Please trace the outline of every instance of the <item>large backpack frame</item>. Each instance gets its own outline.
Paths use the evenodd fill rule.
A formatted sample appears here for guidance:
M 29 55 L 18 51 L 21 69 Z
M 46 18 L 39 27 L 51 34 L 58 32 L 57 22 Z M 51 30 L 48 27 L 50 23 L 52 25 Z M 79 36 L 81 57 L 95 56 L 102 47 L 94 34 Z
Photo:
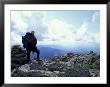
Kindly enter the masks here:
M 28 32 L 27 32 L 25 36 L 22 36 L 22 40 L 23 46 L 25 48 L 29 47 L 27 46 L 32 43 L 32 33 Z

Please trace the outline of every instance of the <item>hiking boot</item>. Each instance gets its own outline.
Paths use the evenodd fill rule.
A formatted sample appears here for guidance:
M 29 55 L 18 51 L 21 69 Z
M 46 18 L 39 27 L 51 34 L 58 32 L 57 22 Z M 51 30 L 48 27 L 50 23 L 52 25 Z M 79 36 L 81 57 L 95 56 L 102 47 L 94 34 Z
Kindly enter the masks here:
M 42 64 L 42 60 L 36 60 L 36 61 L 40 66 Z

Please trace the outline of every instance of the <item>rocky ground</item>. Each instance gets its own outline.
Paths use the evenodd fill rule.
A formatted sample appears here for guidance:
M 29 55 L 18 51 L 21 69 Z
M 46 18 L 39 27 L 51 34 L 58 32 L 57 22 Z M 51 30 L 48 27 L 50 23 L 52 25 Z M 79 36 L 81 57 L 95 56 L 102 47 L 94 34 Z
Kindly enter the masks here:
M 12 46 L 11 51 L 11 71 L 16 68 L 17 68 L 22 65 L 25 64 L 26 58 L 26 50 L 23 50 L 22 46 L 21 48 L 20 45 L 14 45 L 16 46 Z
M 14 46 L 13 45 L 11 53 L 12 51 L 11 68 L 11 72 L 12 70 L 11 75 L 13 77 L 99 77 L 100 75 L 100 55 L 97 54 L 92 51 L 89 52 L 91 53 L 85 54 L 80 54 L 68 53 L 62 56 L 55 56 L 51 58 L 47 59 L 49 60 L 42 61 L 41 65 L 37 64 L 36 60 L 33 60 L 31 63 L 27 64 L 25 63 L 26 57 L 26 51 L 21 48 L 20 46 Z

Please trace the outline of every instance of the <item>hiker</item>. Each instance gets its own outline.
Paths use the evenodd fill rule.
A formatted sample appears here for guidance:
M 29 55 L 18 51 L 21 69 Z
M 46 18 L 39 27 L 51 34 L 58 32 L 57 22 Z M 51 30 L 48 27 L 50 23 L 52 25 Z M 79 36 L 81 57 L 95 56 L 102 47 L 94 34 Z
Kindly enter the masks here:
M 40 63 L 40 59 L 39 56 L 40 52 L 37 48 L 36 46 L 37 42 L 37 39 L 34 35 L 35 32 L 33 31 L 29 32 L 27 32 L 25 36 L 22 36 L 22 39 L 23 47 L 26 48 L 27 54 L 27 62 L 30 62 L 30 53 L 32 50 L 34 54 L 35 51 L 37 54 L 37 59 L 38 63 Z

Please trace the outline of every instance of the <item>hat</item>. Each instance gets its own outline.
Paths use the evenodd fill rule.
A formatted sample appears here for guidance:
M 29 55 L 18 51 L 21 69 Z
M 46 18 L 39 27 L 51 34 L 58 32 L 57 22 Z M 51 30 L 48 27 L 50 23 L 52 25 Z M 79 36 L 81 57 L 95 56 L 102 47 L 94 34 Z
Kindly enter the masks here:
M 31 33 L 35 33 L 35 31 L 31 31 Z

